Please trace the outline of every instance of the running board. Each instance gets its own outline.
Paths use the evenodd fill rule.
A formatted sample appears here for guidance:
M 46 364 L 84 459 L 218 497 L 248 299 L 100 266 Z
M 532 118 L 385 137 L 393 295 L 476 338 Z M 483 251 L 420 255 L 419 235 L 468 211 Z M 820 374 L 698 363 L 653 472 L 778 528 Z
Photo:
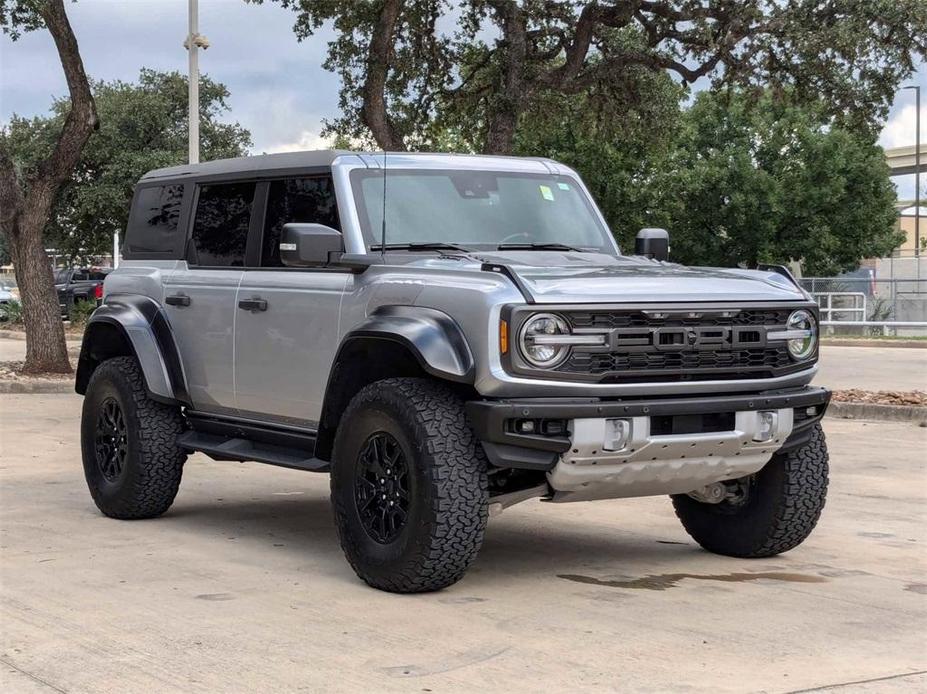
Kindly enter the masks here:
M 306 471 L 329 472 L 329 463 L 309 455 L 308 451 L 297 448 L 240 438 L 189 430 L 178 437 L 178 445 L 191 452 L 202 452 L 214 460 L 253 461 Z

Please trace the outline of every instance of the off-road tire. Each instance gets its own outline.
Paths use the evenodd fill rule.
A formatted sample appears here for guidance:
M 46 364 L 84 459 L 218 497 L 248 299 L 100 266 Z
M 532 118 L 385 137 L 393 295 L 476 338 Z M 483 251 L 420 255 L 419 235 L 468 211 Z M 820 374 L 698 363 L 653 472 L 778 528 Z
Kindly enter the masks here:
M 828 454 L 824 434 L 819 424 L 815 424 L 807 445 L 775 456 L 754 477 L 745 503 L 738 505 L 725 501 L 718 504 L 702 503 L 685 494 L 672 496 L 675 512 L 689 535 L 705 549 L 717 554 L 745 558 L 757 558 L 773 556 L 795 548 L 809 536 L 818 521 L 825 504 L 828 481 Z
M 141 370 L 136 360 L 130 357 L 117 357 L 105 361 L 96 368 L 89 382 L 83 403 L 81 429 L 82 454 L 85 477 L 92 497 L 99 510 L 107 516 L 120 519 L 140 519 L 160 516 L 170 507 L 178 491 L 186 454 L 177 444 L 177 437 L 185 430 L 184 420 L 179 408 L 160 403 L 149 397 Z M 115 400 L 125 417 L 127 440 L 125 461 L 122 472 L 116 480 L 107 480 L 97 460 L 95 437 L 102 405 L 109 400 Z
M 416 378 L 393 378 L 367 385 L 351 401 L 342 418 L 334 443 L 331 479 L 331 493 L 336 525 L 344 554 L 357 575 L 373 588 L 401 594 L 440 590 L 458 581 L 475 559 L 481 546 L 488 517 L 487 463 L 484 452 L 468 424 L 461 399 L 442 383 Z M 405 455 L 409 472 L 409 514 L 396 539 L 386 544 L 376 541 L 364 527 L 356 499 L 355 482 L 364 446 L 381 431 L 393 436 Z

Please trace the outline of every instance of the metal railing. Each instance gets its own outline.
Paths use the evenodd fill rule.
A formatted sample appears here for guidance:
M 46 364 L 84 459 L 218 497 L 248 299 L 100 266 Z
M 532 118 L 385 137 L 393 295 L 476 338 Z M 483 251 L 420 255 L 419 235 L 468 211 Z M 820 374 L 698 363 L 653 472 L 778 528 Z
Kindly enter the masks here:
M 831 322 L 858 322 L 865 321 L 867 316 L 866 295 L 860 292 L 818 292 L 811 294 L 820 307 L 820 316 L 822 323 Z
M 918 337 L 927 335 L 927 279 L 899 277 L 881 280 L 862 271 L 854 275 L 838 277 L 812 277 L 799 280 L 802 286 L 813 296 L 820 306 L 822 333 L 832 335 Z

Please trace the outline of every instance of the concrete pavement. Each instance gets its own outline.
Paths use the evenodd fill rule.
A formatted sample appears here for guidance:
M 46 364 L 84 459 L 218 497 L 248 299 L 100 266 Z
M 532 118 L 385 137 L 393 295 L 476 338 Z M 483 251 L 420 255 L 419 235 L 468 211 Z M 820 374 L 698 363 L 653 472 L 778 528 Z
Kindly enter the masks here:
M 814 383 L 835 389 L 894 390 L 927 390 L 927 349 L 912 348 L 829 346 L 821 346 L 820 371 Z
M 681 529 L 666 498 L 556 505 L 527 502 L 492 520 L 480 559 L 463 581 L 442 593 L 401 597 L 370 590 L 357 580 L 342 557 L 331 520 L 326 477 L 253 464 L 222 463 L 191 457 L 178 499 L 166 516 L 153 521 L 119 522 L 98 514 L 83 484 L 78 445 L 78 396 L 7 395 L 0 398 L 0 690 L 10 692 L 582 691 L 793 692 L 850 682 L 840 692 L 900 692 L 927 688 L 927 497 L 926 429 L 904 424 L 827 421 L 833 472 L 830 498 L 819 528 L 805 545 L 777 558 L 749 561 L 714 556 L 699 550 Z

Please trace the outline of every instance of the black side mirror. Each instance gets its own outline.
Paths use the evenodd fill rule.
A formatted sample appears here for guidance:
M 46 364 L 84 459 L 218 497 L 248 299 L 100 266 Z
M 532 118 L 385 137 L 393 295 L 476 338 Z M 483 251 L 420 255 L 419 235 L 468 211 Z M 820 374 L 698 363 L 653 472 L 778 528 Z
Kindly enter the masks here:
M 315 223 L 287 223 L 283 227 L 279 248 L 281 262 L 287 267 L 301 267 L 327 264 L 332 261 L 331 254 L 338 254 L 343 252 L 343 239 L 341 233 L 336 230 L 324 225 Z
M 644 256 L 659 261 L 667 261 L 669 254 L 669 235 L 666 230 L 659 228 L 644 228 L 639 231 L 636 237 L 635 244 L 635 255 Z

